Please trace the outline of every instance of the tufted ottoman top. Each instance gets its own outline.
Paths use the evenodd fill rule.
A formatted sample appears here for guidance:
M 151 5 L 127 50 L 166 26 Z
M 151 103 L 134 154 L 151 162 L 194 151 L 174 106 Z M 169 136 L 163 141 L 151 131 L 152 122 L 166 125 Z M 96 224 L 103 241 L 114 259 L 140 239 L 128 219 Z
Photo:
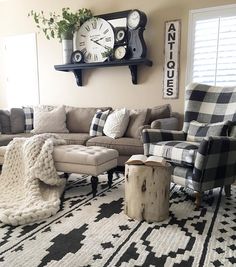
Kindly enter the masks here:
M 53 152 L 54 163 L 57 171 L 60 171 L 70 173 L 75 173 L 86 174 L 96 176 L 104 172 L 116 167 L 117 165 L 118 152 L 116 150 L 102 147 L 98 146 L 91 146 L 87 147 L 82 145 L 61 145 L 54 147 Z M 1 146 L 0 149 L 0 164 L 3 164 L 4 160 L 4 155 L 6 151 L 6 147 Z
M 87 147 L 82 145 L 60 145 L 62 146 L 58 146 L 54 147 L 53 156 L 55 162 L 74 163 L 84 165 L 91 165 L 96 166 L 118 158 L 118 152 L 115 150 L 97 146 L 91 146 Z

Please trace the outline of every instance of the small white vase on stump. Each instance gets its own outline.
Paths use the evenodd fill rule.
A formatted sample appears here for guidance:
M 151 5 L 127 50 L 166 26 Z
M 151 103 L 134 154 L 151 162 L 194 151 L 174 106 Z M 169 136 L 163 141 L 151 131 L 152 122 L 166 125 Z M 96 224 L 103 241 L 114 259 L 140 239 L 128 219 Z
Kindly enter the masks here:
M 63 59 L 63 64 L 66 64 L 71 63 L 71 55 L 73 51 L 73 34 L 71 33 L 63 33 L 61 37 L 62 41 L 62 45 Z

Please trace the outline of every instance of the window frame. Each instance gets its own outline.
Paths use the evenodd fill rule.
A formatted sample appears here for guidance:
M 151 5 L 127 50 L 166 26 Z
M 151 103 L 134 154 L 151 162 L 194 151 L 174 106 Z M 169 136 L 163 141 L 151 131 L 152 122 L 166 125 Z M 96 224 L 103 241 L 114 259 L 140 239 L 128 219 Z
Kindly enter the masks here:
M 233 5 L 227 5 L 198 9 L 190 10 L 189 13 L 188 27 L 187 48 L 187 56 L 186 73 L 185 84 L 187 85 L 192 82 L 193 68 L 193 61 L 194 41 L 194 32 L 195 24 L 196 20 L 203 19 L 210 19 L 220 17 L 231 16 L 235 16 L 236 12 L 236 4 L 231 4 Z

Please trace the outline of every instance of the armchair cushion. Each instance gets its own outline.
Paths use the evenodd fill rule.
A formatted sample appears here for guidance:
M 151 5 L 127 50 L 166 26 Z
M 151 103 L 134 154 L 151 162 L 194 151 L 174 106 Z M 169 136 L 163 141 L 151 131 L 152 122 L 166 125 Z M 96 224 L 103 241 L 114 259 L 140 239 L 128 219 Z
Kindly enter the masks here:
M 186 140 L 186 134 L 182 131 L 168 130 L 150 129 L 144 129 L 142 133 L 142 139 L 144 146 L 144 154 L 147 155 L 152 155 L 150 151 L 150 145 L 153 143 L 157 143 L 157 142 L 173 140 L 184 141 Z
M 207 136 L 227 136 L 228 134 L 229 124 L 230 122 L 229 121 L 225 121 L 216 123 L 202 123 L 195 121 L 191 121 L 189 125 L 189 127 L 187 135 L 187 141 L 198 142 L 202 141 L 203 138 Z
M 196 156 L 197 151 L 199 147 L 200 143 L 181 141 L 163 141 L 165 142 L 151 143 L 150 146 L 150 154 L 157 156 L 162 157 L 174 164 L 176 164 L 182 166 L 193 166 Z

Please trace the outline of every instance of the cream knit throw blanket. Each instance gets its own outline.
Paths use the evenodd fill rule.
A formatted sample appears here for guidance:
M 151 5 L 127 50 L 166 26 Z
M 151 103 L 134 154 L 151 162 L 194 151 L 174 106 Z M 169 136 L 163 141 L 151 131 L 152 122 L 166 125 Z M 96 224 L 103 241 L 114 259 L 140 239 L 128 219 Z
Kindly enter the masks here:
M 15 138 L 7 147 L 4 159 L 4 163 L 2 169 L 2 173 L 0 177 L 0 219 L 4 224 L 19 225 L 30 223 L 47 218 L 54 214 L 59 210 L 60 202 L 60 197 L 63 191 L 65 184 L 65 179 L 59 177 L 55 168 L 52 154 L 54 145 L 65 144 L 65 141 L 52 134 L 42 134 L 27 138 Z

